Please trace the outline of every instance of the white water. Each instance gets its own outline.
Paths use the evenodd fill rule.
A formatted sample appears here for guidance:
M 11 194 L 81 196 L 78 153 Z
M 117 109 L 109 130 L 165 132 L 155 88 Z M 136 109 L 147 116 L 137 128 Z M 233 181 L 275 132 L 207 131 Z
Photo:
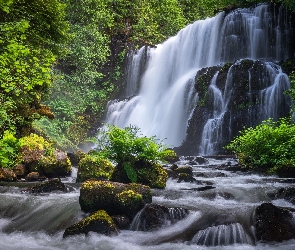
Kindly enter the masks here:
M 177 34 L 155 48 L 149 48 L 146 55 L 143 48 L 133 58 L 128 69 L 127 96 L 137 95 L 129 100 L 119 101 L 111 101 L 108 106 L 106 123 L 124 127 L 131 125 L 137 125 L 143 134 L 149 136 L 156 136 L 160 139 L 166 139 L 166 143 L 172 146 L 179 146 L 185 138 L 188 122 L 198 101 L 198 95 L 194 89 L 194 78 L 198 70 L 202 68 L 216 65 L 227 62 L 233 62 L 238 59 L 249 58 L 254 60 L 271 61 L 277 62 L 290 57 L 288 35 L 291 29 L 288 18 L 284 16 L 284 12 L 281 8 L 278 20 L 274 21 L 268 5 L 261 5 L 253 9 L 239 9 L 225 16 L 225 13 L 221 13 L 214 17 L 199 21 L 187 26 Z M 271 93 L 265 90 L 266 98 L 271 99 Z M 147 60 L 146 67 L 142 66 L 141 60 Z M 142 77 L 139 73 L 146 69 Z M 214 130 L 205 133 L 215 133 Z
M 171 207 L 182 207 L 190 210 L 189 215 L 184 219 L 172 225 L 167 224 L 155 231 L 146 232 L 123 230 L 118 236 L 108 237 L 91 232 L 88 236 L 80 235 L 70 237 L 63 239 L 62 236 L 65 228 L 86 216 L 80 211 L 78 203 L 79 189 L 66 194 L 54 193 L 47 195 L 36 195 L 20 193 L 21 189 L 15 188 L 0 187 L 0 249 L 11 250 L 77 250 L 88 250 L 92 249 L 107 250 L 169 250 L 173 249 L 180 250 L 223 250 L 270 250 L 277 249 L 290 250 L 295 248 L 295 240 L 278 243 L 263 243 L 259 242 L 253 243 L 253 233 L 254 229 L 252 223 L 253 209 L 263 202 L 271 202 L 278 206 L 295 208 L 294 205 L 284 200 L 271 200 L 268 195 L 274 191 L 290 185 L 284 181 L 273 176 L 267 177 L 251 174 L 241 174 L 217 169 L 216 165 L 231 163 L 236 164 L 230 159 L 219 161 L 210 158 L 206 165 L 191 165 L 196 179 L 202 182 L 212 182 L 214 189 L 203 191 L 197 191 L 193 189 L 203 185 L 195 183 L 177 183 L 176 180 L 169 179 L 165 190 L 153 190 L 153 202 Z M 185 240 L 177 240 L 180 235 L 183 239 L 183 231 L 192 235 Z M 179 165 L 187 165 L 190 161 L 183 158 Z M 203 177 L 197 177 L 198 173 L 203 173 Z M 216 246 L 219 239 L 220 245 Z
M 235 79 L 232 72 L 235 66 L 240 64 L 242 61 L 237 61 L 229 68 L 225 85 L 223 91 L 216 86 L 216 81 L 219 71 L 214 76 L 209 87 L 208 91 L 212 98 L 214 110 L 213 114 L 209 117 L 203 128 L 202 138 L 199 153 L 201 155 L 213 155 L 217 151 L 224 132 L 222 129 L 228 129 L 227 134 L 231 134 L 231 126 L 223 126 L 223 119 L 227 111 L 229 102 L 232 97 L 232 91 L 234 88 L 234 83 Z M 277 120 L 282 116 L 280 116 L 282 108 L 286 106 L 286 102 L 290 102 L 290 98 L 283 93 L 290 88 L 290 81 L 287 75 L 283 73 L 281 67 L 271 62 L 260 63 L 263 65 L 263 71 L 260 72 L 260 84 L 262 88 L 259 92 L 260 107 L 259 108 L 260 113 L 258 123 L 259 123 L 266 119 L 271 118 Z M 249 71 L 249 78 L 245 81 L 249 83 L 249 94 L 251 90 L 251 81 L 252 75 Z M 251 120 L 251 111 L 249 107 L 248 115 Z

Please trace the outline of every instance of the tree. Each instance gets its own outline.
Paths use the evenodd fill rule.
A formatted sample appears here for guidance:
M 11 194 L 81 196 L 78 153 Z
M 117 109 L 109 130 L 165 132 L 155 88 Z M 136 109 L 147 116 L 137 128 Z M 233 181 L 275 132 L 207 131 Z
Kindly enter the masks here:
M 64 45 L 67 40 L 67 23 L 63 19 L 65 6 L 57 0 L 44 1 L 40 0 L 29 1 L 27 0 L 12 0 L 8 1 L 2 1 L 0 5 L 0 93 L 0 116 L 1 120 L 0 127 L 0 138 L 6 130 L 16 131 L 19 137 L 30 133 L 32 121 L 39 118 L 44 115 L 52 118 L 53 116 L 48 107 L 42 105 L 41 103 L 45 96 L 47 95 L 53 81 L 51 68 L 57 57 L 65 53 Z

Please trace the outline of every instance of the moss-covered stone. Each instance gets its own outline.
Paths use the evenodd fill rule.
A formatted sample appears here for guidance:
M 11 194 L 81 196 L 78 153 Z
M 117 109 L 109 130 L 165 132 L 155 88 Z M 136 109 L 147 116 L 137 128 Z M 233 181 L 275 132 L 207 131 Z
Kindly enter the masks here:
M 122 213 L 122 214 L 127 215 L 129 218 L 133 218 L 142 207 L 143 209 L 143 202 L 142 195 L 132 190 L 126 190 L 122 192 L 115 195 L 114 202 L 115 204 Z
M 19 155 L 20 161 L 24 166 L 26 168 L 26 172 L 37 172 L 41 175 L 52 178 L 59 177 L 63 177 L 69 175 L 71 172 L 71 163 L 69 159 L 65 153 L 61 151 L 54 148 L 50 142 L 46 141 L 43 137 L 33 134 L 32 135 L 21 138 L 20 141 L 21 146 Z
M 114 167 L 110 161 L 99 156 L 95 155 L 88 155 L 83 158 L 80 161 L 78 165 L 77 182 L 82 182 L 86 180 L 91 178 L 104 179 L 109 179 L 114 171 Z
M 25 192 L 34 193 L 46 193 L 56 191 L 67 192 L 67 189 L 64 183 L 62 183 L 60 179 L 54 179 L 47 181 L 43 183 L 38 184 L 25 190 Z
M 128 217 L 132 216 L 138 212 L 145 204 L 152 202 L 152 196 L 150 187 L 139 184 L 125 184 L 116 182 L 93 180 L 88 180 L 83 183 L 81 187 L 80 192 L 79 202 L 82 210 L 86 212 L 93 212 L 102 209 L 106 211 L 111 215 L 126 215 L 126 211 L 124 203 L 125 202 L 132 206 L 132 213 L 127 212 L 129 216 Z
M 152 188 L 165 188 L 166 186 L 166 182 L 168 178 L 168 175 L 165 169 L 161 165 L 157 163 L 153 164 L 149 163 L 135 162 L 133 168 L 136 174 L 137 178 L 137 182 L 141 184 L 146 185 Z M 125 183 L 129 183 L 130 181 L 124 169 L 121 165 L 117 165 L 112 175 L 111 180 L 113 181 Z
M 39 172 L 43 173 L 46 177 L 53 178 L 62 177 L 70 175 L 72 169 L 71 164 L 71 163 L 65 152 L 63 152 L 58 150 L 54 150 L 54 152 L 49 154 L 50 155 L 44 155 L 40 161 L 39 162 Z
M 87 235 L 90 231 L 98 233 L 107 235 L 108 236 L 113 235 L 117 235 L 119 232 L 119 230 L 112 219 L 105 210 L 99 210 L 94 213 L 88 217 L 74 224 L 66 229 L 63 235 L 64 238 L 72 235 L 81 234 L 85 234 Z
M 84 156 L 85 158 L 87 154 L 81 150 L 77 150 L 76 152 L 68 152 L 67 155 L 69 158 L 72 164 L 72 165 L 77 166 L 79 164 L 80 160 L 84 158 Z
M 13 182 L 17 180 L 17 178 L 14 172 L 6 168 L 0 168 L 0 181 L 9 182 Z
M 149 167 L 146 167 L 138 170 L 138 182 L 151 187 L 154 188 L 164 188 L 166 187 L 166 183 L 168 178 L 168 174 L 166 170 L 159 164 L 154 164 Z

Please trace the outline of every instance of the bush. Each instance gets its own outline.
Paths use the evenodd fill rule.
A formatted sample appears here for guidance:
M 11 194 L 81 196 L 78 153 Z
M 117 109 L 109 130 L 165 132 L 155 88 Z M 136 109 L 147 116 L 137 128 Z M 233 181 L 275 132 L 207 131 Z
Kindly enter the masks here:
M 11 132 L 7 131 L 5 131 L 3 137 L 0 141 L 0 167 L 5 168 L 12 168 L 17 164 L 18 152 L 20 146 L 19 141 Z
M 270 173 L 276 173 L 280 170 L 285 169 L 295 168 L 295 126 L 290 119 L 283 118 L 276 122 L 271 119 L 261 122 L 263 123 L 254 128 L 251 127 L 242 131 L 240 136 L 236 137 L 226 148 L 237 154 L 240 164 L 246 167 L 261 170 Z
M 153 165 L 157 164 L 159 160 L 160 161 L 165 161 L 165 158 L 171 156 L 173 151 L 167 148 L 163 143 L 159 143 L 155 137 L 139 136 L 139 128 L 132 126 L 122 129 L 112 125 L 108 125 L 108 130 L 103 133 L 100 138 L 98 145 L 98 149 L 102 155 L 116 162 L 118 166 L 123 168 L 128 177 L 131 182 L 138 182 L 138 171 L 144 168 L 149 168 Z

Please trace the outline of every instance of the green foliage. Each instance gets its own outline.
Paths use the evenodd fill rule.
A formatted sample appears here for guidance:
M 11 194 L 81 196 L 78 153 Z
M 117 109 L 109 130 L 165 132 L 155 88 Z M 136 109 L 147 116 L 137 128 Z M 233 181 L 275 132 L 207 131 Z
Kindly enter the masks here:
M 295 167 L 295 125 L 288 119 L 281 119 L 276 122 L 270 119 L 265 121 L 261 124 L 254 128 L 251 127 L 242 131 L 240 136 L 236 137 L 226 148 L 237 154 L 240 164 L 246 167 L 261 170 L 270 173 L 275 173 L 280 169 Z
M 57 57 L 65 53 L 64 45 L 68 38 L 67 34 L 68 24 L 64 20 L 64 11 L 65 5 L 61 4 L 58 0 L 51 0 L 47 1 L 37 0 L 31 1 L 25 0 L 0 1 L 0 106 L 0 114 L 1 119 L 0 134 L 2 136 L 5 130 L 16 131 L 18 136 L 29 134 L 32 121 L 45 115 L 54 116 L 49 112 L 42 112 L 45 110 L 41 106 L 41 101 L 47 96 L 52 83 L 52 67 Z
M 289 73 L 290 85 L 290 89 L 285 92 L 291 97 L 293 102 L 292 103 L 292 112 L 295 112 L 295 71 L 293 71 L 293 73 L 292 71 L 290 75 Z
M 139 135 L 139 129 L 134 126 L 127 127 L 123 129 L 117 127 L 112 125 L 108 125 L 107 130 L 100 134 L 100 140 L 98 143 L 98 149 L 100 154 L 116 162 L 119 166 L 123 166 L 124 169 L 128 177 L 131 182 L 138 182 L 138 174 L 141 168 L 146 168 L 151 169 L 151 166 L 155 164 L 159 161 L 164 161 L 166 157 L 170 157 L 173 153 L 165 145 L 160 142 L 154 137 L 143 137 Z
M 110 161 L 106 159 L 101 157 L 100 155 L 95 154 L 91 153 L 93 154 L 89 154 L 85 157 L 80 160 L 79 165 L 77 177 L 77 182 L 81 182 L 91 178 L 100 178 L 109 179 L 113 173 L 114 167 Z
M 3 137 L 0 141 L 0 167 L 3 168 L 13 168 L 17 163 L 18 158 L 18 154 L 20 146 L 19 140 L 11 133 L 7 131 L 6 131 L 3 136 Z
M 49 142 L 42 137 L 32 133 L 28 136 L 23 137 L 19 139 L 20 147 L 26 147 L 30 150 L 49 150 L 52 148 L 52 144 L 53 143 Z

